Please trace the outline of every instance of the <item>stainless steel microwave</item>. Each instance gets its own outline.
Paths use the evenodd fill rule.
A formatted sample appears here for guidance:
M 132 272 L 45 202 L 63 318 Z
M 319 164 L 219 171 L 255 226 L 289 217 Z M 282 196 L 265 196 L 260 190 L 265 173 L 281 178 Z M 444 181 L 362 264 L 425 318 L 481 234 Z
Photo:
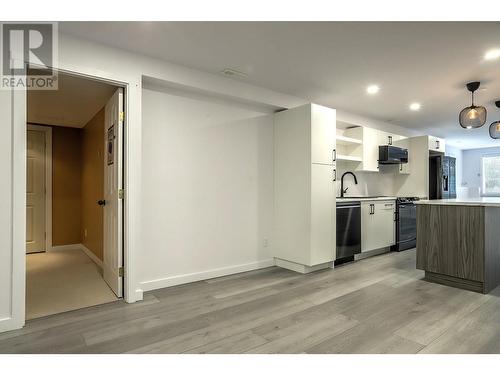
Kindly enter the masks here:
M 388 145 L 379 146 L 379 164 L 403 164 L 408 163 L 408 150 L 403 148 Z

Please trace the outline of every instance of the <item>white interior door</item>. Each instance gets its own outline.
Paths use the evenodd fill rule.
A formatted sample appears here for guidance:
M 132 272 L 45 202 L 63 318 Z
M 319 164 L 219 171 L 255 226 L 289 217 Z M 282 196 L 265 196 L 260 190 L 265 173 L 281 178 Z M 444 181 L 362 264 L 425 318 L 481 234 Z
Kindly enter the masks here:
M 121 270 L 123 270 L 122 241 L 123 219 L 122 221 L 123 202 L 120 196 L 120 191 L 123 186 L 122 157 L 123 151 L 123 90 L 119 88 L 107 104 L 105 108 L 105 129 L 104 138 L 105 142 L 104 179 L 104 213 L 103 217 L 104 221 L 103 246 L 103 269 L 104 279 L 113 291 L 118 297 L 122 297 L 123 293 L 123 279 Z
M 39 130 L 27 130 L 27 165 L 26 188 L 26 252 L 30 253 L 46 251 L 46 175 L 46 132 Z

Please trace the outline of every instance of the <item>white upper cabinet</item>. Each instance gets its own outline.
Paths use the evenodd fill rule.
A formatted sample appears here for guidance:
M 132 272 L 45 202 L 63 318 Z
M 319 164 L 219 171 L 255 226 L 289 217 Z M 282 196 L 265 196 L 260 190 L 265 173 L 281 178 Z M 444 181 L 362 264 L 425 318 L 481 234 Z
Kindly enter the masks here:
M 440 152 L 444 153 L 445 151 L 445 141 L 444 139 L 432 136 L 428 136 L 428 140 L 429 150 L 432 151 Z
M 300 156 L 300 162 L 333 165 L 336 152 L 335 147 L 336 123 L 336 110 L 318 105 L 312 104 L 308 104 L 302 106 L 286 110 L 275 114 L 275 123 L 278 124 L 275 128 L 275 137 L 280 136 L 280 142 L 274 146 L 278 148 L 277 152 L 285 151 L 293 153 Z M 281 147 L 292 148 L 289 150 L 282 150 Z
M 395 134 L 378 130 L 377 129 L 379 147 L 381 145 L 395 145 L 396 142 L 400 140 L 405 138 L 405 137 Z
M 360 161 L 353 169 L 358 171 L 379 172 L 379 164 L 378 160 L 379 156 L 379 146 L 388 145 L 395 145 L 395 143 L 405 138 L 405 137 L 376 129 L 365 127 L 355 127 L 344 130 L 343 136 L 360 139 L 362 144 L 358 147 L 362 150 Z
M 395 146 L 403 148 L 408 150 L 408 163 L 400 164 L 398 167 L 399 174 L 410 174 L 410 167 L 412 159 L 411 143 L 409 138 L 403 138 L 399 140 L 396 140 L 394 143 Z
M 310 119 L 311 135 L 311 163 L 326 164 L 332 165 L 335 160 L 336 115 L 336 111 L 333 109 L 325 107 L 319 105 L 311 104 L 310 109 L 311 121 Z
M 367 128 L 363 128 L 363 161 L 357 170 L 364 171 L 379 172 L 379 165 L 378 161 L 379 153 L 379 146 L 381 138 L 377 129 Z
M 390 133 L 378 130 L 377 131 L 377 141 L 379 146 L 382 145 L 393 145 L 394 139 L 393 140 L 393 135 Z

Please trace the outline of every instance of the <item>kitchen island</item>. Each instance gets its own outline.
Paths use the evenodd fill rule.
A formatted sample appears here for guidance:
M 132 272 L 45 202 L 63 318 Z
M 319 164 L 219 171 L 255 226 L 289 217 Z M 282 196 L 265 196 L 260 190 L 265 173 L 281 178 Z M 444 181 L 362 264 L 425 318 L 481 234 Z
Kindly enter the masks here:
M 500 284 L 500 198 L 470 198 L 468 199 L 424 200 L 417 202 L 417 268 L 425 271 L 425 279 L 429 281 L 483 293 L 488 293 Z

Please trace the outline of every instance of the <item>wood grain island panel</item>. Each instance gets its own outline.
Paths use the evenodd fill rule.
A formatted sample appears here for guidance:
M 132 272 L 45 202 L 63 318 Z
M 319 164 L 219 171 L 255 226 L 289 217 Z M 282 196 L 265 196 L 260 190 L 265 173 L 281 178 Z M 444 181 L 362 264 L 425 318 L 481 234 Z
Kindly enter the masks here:
M 483 293 L 487 293 L 500 284 L 500 207 L 477 205 L 442 204 L 442 202 L 434 204 L 430 200 L 417 205 L 417 252 L 416 265 L 418 269 L 424 270 L 426 280 L 446 285 Z

